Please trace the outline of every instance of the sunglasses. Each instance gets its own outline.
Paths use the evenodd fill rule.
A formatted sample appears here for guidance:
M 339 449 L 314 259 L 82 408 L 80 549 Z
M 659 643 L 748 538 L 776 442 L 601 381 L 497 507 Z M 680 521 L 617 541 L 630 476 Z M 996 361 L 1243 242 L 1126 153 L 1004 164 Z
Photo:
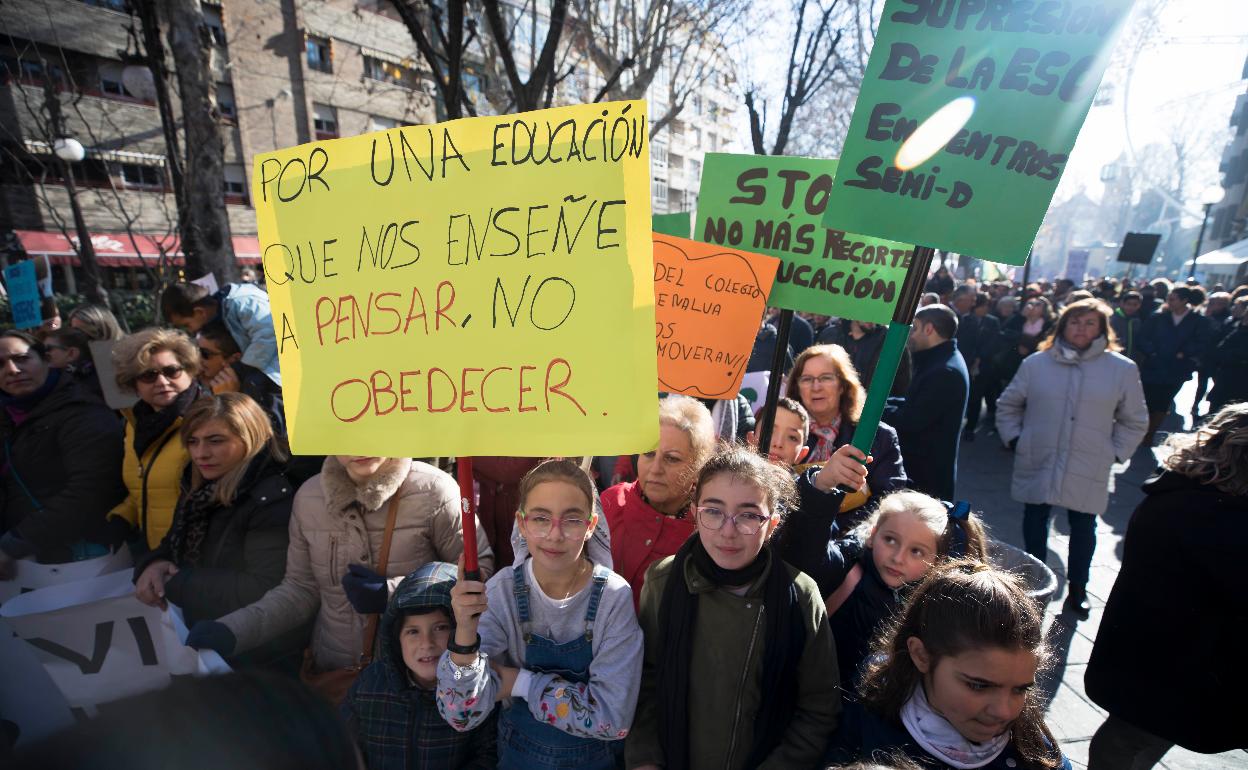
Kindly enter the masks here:
M 173 365 L 149 370 L 143 372 L 136 377 L 136 380 L 145 384 L 153 384 L 162 376 L 171 381 L 176 379 L 182 375 L 185 371 L 182 366 Z

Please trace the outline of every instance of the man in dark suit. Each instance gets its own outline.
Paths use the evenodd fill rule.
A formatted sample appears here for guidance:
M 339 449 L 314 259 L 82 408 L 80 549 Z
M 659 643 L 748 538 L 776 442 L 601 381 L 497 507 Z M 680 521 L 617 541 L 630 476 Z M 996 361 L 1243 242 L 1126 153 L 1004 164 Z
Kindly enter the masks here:
M 959 437 L 968 399 L 969 387 L 968 371 L 955 339 L 958 329 L 958 320 L 953 310 L 944 305 L 933 305 L 918 309 L 911 329 L 908 346 L 912 354 L 912 379 L 903 403 L 889 405 L 883 419 L 897 429 L 907 473 L 914 489 L 944 500 L 954 500 Z

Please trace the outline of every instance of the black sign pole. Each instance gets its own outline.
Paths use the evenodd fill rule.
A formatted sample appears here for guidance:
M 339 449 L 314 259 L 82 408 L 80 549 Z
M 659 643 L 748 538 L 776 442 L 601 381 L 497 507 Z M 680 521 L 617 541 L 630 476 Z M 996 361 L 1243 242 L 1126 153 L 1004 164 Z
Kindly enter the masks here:
M 767 393 L 762 412 L 762 423 L 757 428 L 756 435 L 758 439 L 757 449 L 765 458 L 769 452 L 781 382 L 784 372 L 785 357 L 788 347 L 793 315 L 793 310 L 781 309 L 776 347 L 772 361 Z

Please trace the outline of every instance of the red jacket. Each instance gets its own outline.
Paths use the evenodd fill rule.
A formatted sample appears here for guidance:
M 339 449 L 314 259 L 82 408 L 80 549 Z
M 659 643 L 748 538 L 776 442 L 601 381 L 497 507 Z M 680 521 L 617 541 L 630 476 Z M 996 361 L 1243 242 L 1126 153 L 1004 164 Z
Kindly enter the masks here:
M 637 481 L 615 485 L 601 494 L 601 501 L 611 536 L 612 557 L 615 571 L 626 579 L 632 588 L 635 608 L 639 609 L 639 603 L 646 570 L 652 563 L 674 554 L 694 531 L 696 527 L 693 517 L 677 518 L 660 513 L 643 500 Z

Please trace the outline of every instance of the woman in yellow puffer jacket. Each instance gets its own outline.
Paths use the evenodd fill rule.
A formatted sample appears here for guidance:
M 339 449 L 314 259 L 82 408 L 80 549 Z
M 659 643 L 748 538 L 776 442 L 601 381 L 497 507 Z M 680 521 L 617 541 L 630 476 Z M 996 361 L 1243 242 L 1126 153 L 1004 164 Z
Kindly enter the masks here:
M 189 455 L 178 437 L 183 415 L 195 401 L 210 394 L 195 380 L 200 368 L 200 354 L 192 341 L 181 333 L 170 329 L 149 329 L 128 336 L 119 342 L 113 352 L 117 383 L 122 390 L 135 393 L 140 398 L 133 407 L 123 410 L 126 421 L 123 478 L 128 490 L 127 498 L 110 514 L 125 520 L 138 532 L 145 551 L 158 545 L 170 527 L 180 490 L 180 483 Z

